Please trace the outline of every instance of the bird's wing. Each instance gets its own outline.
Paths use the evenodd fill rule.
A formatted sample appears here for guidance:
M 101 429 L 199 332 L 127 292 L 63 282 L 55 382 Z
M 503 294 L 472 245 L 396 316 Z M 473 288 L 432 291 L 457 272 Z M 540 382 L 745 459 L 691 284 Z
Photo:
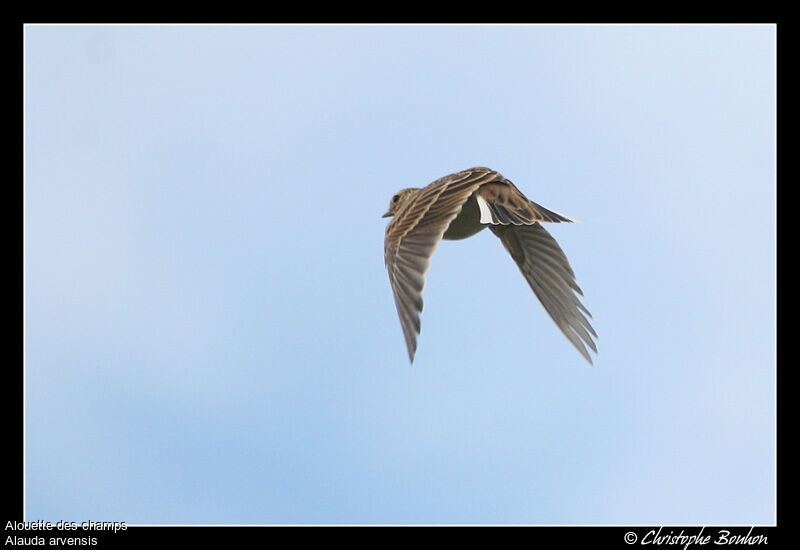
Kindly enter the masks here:
M 482 185 L 476 193 L 477 200 L 481 214 L 480 223 L 496 225 L 529 225 L 539 221 L 555 223 L 577 221 L 564 215 L 548 209 L 527 199 L 509 180 L 503 179 Z
M 531 225 L 493 225 L 489 228 L 499 237 L 506 249 L 512 256 L 529 285 L 552 319 L 569 340 L 587 360 L 591 364 L 592 360 L 585 346 L 587 345 L 597 354 L 597 347 L 591 336 L 598 337 L 584 313 L 591 319 L 591 315 L 579 300 L 577 295 L 583 295 L 575 280 L 575 276 L 566 256 L 554 238 L 538 223 L 538 222 Z
M 411 203 L 394 217 L 387 227 L 385 241 L 385 261 L 410 360 L 413 362 L 417 344 L 417 336 L 420 332 L 420 314 L 423 308 L 422 291 L 425 283 L 424 276 L 429 266 L 431 258 L 449 225 L 475 190 L 482 185 L 502 177 L 496 172 L 487 168 L 474 168 L 446 176 L 421 189 Z

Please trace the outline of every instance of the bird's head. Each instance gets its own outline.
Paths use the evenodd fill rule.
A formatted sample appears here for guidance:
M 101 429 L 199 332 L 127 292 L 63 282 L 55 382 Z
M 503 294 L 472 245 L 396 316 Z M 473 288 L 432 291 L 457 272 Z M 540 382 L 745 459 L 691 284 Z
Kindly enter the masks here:
M 391 217 L 395 215 L 403 209 L 417 194 L 421 190 L 418 188 L 408 188 L 399 191 L 393 196 L 390 202 L 389 209 L 382 217 Z

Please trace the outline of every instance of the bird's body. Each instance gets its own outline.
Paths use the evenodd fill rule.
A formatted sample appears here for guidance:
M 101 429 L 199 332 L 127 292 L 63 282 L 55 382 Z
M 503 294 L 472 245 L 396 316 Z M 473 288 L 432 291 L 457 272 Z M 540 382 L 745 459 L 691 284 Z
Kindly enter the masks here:
M 443 235 L 442 238 L 446 240 L 460 240 L 471 236 L 486 228 L 488 225 L 480 223 L 480 209 L 475 195 L 474 194 L 467 199 L 462 207 L 460 213 L 452 221 Z
M 383 217 L 394 216 L 386 228 L 385 260 L 410 359 L 413 363 L 416 347 L 416 337 L 420 330 L 419 316 L 423 308 L 422 293 L 425 272 L 441 239 L 458 240 L 472 236 L 488 226 L 499 238 L 516 263 L 539 300 L 564 334 L 591 364 L 585 345 L 597 352 L 592 336 L 598 337 L 583 313 L 592 317 L 575 295 L 582 295 L 566 256 L 540 222 L 573 222 L 571 218 L 545 208 L 527 199 L 512 183 L 497 172 L 481 166 L 445 176 L 423 188 L 405 188 L 392 197 L 389 210 Z

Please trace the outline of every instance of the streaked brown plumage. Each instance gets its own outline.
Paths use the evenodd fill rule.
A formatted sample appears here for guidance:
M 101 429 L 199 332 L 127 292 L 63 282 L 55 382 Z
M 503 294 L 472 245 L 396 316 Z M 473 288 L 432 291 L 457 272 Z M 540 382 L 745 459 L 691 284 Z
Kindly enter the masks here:
M 592 317 L 578 298 L 582 291 L 575 282 L 575 276 L 565 255 L 555 240 L 538 222 L 570 222 L 574 220 L 543 207 L 527 199 L 512 183 L 497 172 L 485 167 L 476 167 L 443 177 L 423 188 L 403 189 L 393 196 L 386 217 L 394 216 L 386 228 L 385 245 L 385 260 L 410 359 L 413 363 L 420 328 L 420 314 L 423 308 L 422 291 L 425 283 L 424 277 L 440 239 L 456 240 L 468 237 L 487 227 L 499 238 L 516 263 L 535 294 L 558 327 L 585 358 L 593 363 L 586 346 L 597 352 L 593 339 L 598 337 L 585 316 Z

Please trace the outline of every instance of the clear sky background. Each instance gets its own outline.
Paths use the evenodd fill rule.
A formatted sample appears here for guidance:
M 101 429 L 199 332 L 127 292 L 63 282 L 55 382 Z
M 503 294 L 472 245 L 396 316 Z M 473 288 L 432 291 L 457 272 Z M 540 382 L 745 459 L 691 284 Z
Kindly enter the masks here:
M 274 524 L 295 523 L 768 524 L 775 521 L 775 26 L 28 26 L 25 30 L 25 239 L 26 519 L 125 521 L 131 524 Z M 599 336 L 595 367 L 589 366 L 552 323 L 497 238 L 487 231 L 467 240 L 441 243 L 428 273 L 418 353 L 410 367 L 383 260 L 384 214 L 393 193 L 478 164 L 497 169 L 534 201 L 582 221 L 548 227 L 570 258 Z

